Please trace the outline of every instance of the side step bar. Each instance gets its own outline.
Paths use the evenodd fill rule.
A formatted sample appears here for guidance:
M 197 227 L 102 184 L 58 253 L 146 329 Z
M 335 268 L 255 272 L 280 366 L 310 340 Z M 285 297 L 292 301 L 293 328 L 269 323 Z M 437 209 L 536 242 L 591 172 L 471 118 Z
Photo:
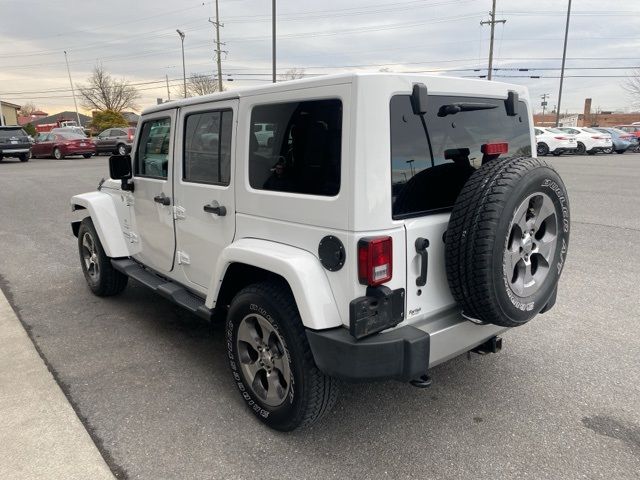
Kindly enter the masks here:
M 192 293 L 185 288 L 178 284 L 161 277 L 144 268 L 137 263 L 129 259 L 111 259 L 111 263 L 115 269 L 131 278 L 132 278 L 159 294 L 207 321 L 211 321 L 215 311 L 206 307 L 204 299 Z

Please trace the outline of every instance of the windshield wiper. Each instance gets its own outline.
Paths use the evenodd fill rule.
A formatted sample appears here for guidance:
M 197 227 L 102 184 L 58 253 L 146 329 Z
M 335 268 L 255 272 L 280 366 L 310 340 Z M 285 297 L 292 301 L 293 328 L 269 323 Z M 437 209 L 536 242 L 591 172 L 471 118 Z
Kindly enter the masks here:
M 438 117 L 443 117 L 456 114 L 460 112 L 474 111 L 483 110 L 493 109 L 497 108 L 497 105 L 486 103 L 464 103 L 456 103 L 444 105 L 441 106 L 438 112 Z

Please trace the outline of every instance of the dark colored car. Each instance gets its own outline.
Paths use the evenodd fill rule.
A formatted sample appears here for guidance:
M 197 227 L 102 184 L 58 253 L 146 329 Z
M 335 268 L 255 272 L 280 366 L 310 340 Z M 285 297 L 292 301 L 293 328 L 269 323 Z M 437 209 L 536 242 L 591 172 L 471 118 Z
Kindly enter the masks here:
M 28 134 L 19 126 L 0 126 L 0 161 L 5 157 L 13 157 L 18 158 L 23 162 L 28 161 L 30 157 L 31 143 Z
M 81 155 L 85 158 L 89 158 L 96 153 L 96 147 L 94 142 L 90 139 L 81 135 L 73 133 L 48 133 L 40 135 L 36 140 L 36 142 L 32 147 L 32 157 L 52 157 L 56 159 L 62 159 L 67 156 L 76 155 Z
M 107 129 L 100 133 L 95 139 L 96 146 L 98 153 L 106 152 L 120 155 L 124 155 L 130 152 L 135 134 L 135 127 L 119 127 Z

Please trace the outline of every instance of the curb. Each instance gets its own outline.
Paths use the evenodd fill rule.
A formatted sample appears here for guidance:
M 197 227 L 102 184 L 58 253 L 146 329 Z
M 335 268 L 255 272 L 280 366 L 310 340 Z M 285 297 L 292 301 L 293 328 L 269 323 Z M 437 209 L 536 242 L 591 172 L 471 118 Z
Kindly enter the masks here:
M 0 459 L 0 478 L 5 479 L 100 479 L 115 479 L 108 466 L 88 433 L 30 339 L 2 291 L 0 291 Z

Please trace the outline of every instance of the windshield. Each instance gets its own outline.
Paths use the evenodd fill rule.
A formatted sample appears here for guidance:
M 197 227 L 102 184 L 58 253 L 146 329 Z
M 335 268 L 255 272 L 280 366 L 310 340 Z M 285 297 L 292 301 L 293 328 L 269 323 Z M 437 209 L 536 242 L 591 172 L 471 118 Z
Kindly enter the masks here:
M 483 163 L 482 146 L 487 143 L 506 142 L 509 150 L 503 157 L 531 155 L 531 137 L 526 103 L 519 102 L 519 115 L 508 116 L 503 99 L 442 96 L 429 96 L 428 112 L 424 116 L 429 136 L 427 137 L 419 115 L 412 113 L 410 95 L 395 95 L 390 101 L 391 129 L 391 160 L 393 211 L 394 218 L 418 215 L 428 211 L 452 207 L 459 192 L 471 173 Z M 454 115 L 439 116 L 442 107 L 462 103 L 491 105 L 493 107 L 458 112 Z

